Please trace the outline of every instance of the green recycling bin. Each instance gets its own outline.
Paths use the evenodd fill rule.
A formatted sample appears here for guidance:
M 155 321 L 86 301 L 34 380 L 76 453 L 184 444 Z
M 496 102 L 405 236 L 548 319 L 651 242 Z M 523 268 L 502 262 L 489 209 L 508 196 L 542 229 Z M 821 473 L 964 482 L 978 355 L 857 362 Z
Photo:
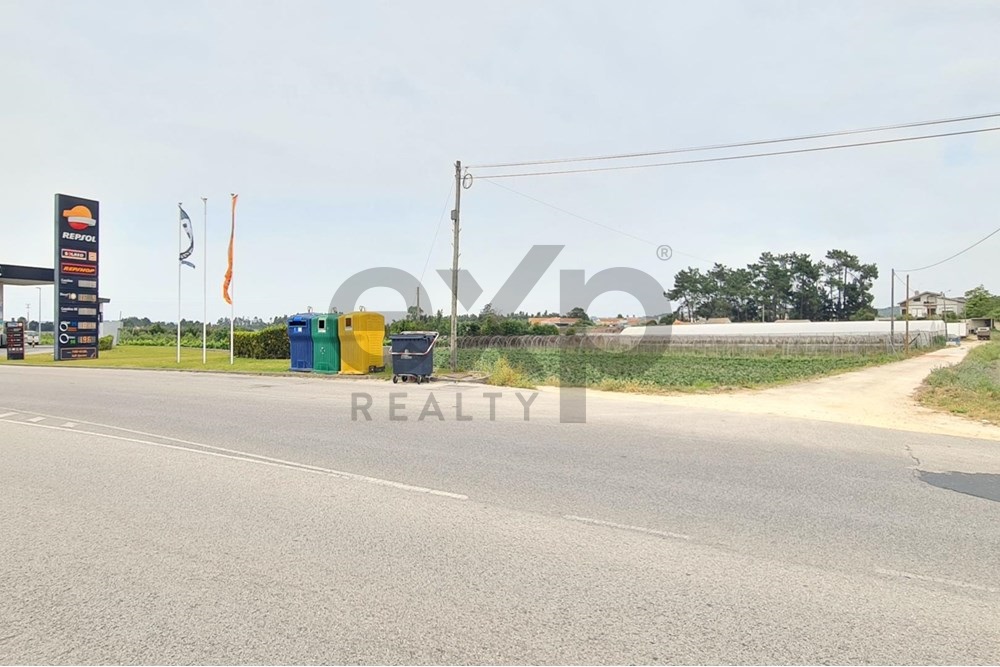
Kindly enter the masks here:
M 338 321 L 339 314 L 333 313 L 315 315 L 311 322 L 313 349 L 313 372 L 335 374 L 340 372 L 341 360 L 340 341 L 338 335 Z

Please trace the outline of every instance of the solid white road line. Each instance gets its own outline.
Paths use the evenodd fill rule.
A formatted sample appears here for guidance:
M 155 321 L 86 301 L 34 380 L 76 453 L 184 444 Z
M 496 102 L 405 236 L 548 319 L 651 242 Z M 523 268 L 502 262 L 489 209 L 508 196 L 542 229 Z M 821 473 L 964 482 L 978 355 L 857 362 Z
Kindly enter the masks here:
M 691 536 L 687 535 L 646 528 L 638 526 L 617 523 L 572 515 L 563 515 L 565 519 L 592 525 L 602 526 L 665 537 L 677 539 L 688 540 L 692 539 Z
M 277 467 L 329 475 L 341 478 L 381 485 L 408 491 L 460 500 L 467 500 L 469 496 L 450 492 L 341 471 L 230 450 L 194 443 L 186 443 L 196 446 L 228 452 L 224 453 L 156 442 L 128 437 L 41 424 L 0 418 L 4 422 L 73 433 L 80 435 L 90 435 L 103 438 L 188 452 L 192 453 Z M 161 437 L 149 434 L 153 437 Z M 169 438 L 162 439 L 175 440 Z
M 880 574 L 948 585 L 956 587 L 965 588 L 991 593 L 1000 593 L 1000 588 L 975 584 L 954 580 L 923 575 L 916 574 L 903 571 L 876 568 L 874 571 Z

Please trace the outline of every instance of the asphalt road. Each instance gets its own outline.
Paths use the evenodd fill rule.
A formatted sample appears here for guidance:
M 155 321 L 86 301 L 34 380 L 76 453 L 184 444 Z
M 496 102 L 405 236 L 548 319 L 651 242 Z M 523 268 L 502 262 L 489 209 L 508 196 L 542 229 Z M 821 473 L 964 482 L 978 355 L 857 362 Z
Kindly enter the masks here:
M 561 423 L 559 394 L 505 389 L 493 400 L 482 395 L 496 389 L 467 385 L 392 385 L 378 381 L 0 366 L 0 663 L 795 663 L 1000 663 L 1000 502 L 928 485 L 929 473 L 968 472 L 988 488 L 1000 468 L 1000 444 L 992 442 L 589 396 L 586 423 Z M 351 402 L 369 407 L 370 422 Z

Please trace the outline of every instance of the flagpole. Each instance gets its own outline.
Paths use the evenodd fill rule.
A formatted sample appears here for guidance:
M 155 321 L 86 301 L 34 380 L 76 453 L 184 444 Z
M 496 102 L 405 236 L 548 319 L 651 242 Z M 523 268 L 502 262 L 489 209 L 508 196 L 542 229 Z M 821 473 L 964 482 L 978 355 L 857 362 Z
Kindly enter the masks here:
M 207 235 L 207 197 L 202 196 L 203 206 L 203 230 L 204 248 L 203 252 L 205 257 L 203 269 L 203 364 L 207 364 L 207 260 L 208 256 Z
M 231 281 L 230 286 L 230 303 L 231 307 L 230 328 L 230 364 L 234 365 L 234 333 L 235 291 Z M 235 224 L 236 194 L 231 193 L 232 201 L 232 215 L 231 238 L 231 248 L 234 248 L 235 242 Z M 231 260 L 231 267 L 235 260 Z
M 182 264 L 180 259 L 178 259 L 178 308 L 176 346 L 176 360 L 179 365 L 181 361 L 180 343 L 181 335 L 181 274 Z M 182 203 L 178 203 L 179 210 L 178 229 L 178 257 L 182 252 L 182 226 L 180 212 L 182 209 Z

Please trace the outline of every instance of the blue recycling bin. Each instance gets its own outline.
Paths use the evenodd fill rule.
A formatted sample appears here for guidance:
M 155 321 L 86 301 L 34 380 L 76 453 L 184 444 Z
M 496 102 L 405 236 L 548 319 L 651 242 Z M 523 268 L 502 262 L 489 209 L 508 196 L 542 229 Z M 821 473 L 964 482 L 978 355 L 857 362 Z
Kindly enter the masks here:
M 312 321 L 316 316 L 311 313 L 293 315 L 287 320 L 291 362 L 289 370 L 307 372 L 313 370 L 314 349 L 312 335 Z
M 401 377 L 404 382 L 412 380 L 418 383 L 429 380 L 433 372 L 433 349 L 439 334 L 434 331 L 403 332 L 403 333 L 390 336 L 393 378 L 393 382 L 397 383 Z

